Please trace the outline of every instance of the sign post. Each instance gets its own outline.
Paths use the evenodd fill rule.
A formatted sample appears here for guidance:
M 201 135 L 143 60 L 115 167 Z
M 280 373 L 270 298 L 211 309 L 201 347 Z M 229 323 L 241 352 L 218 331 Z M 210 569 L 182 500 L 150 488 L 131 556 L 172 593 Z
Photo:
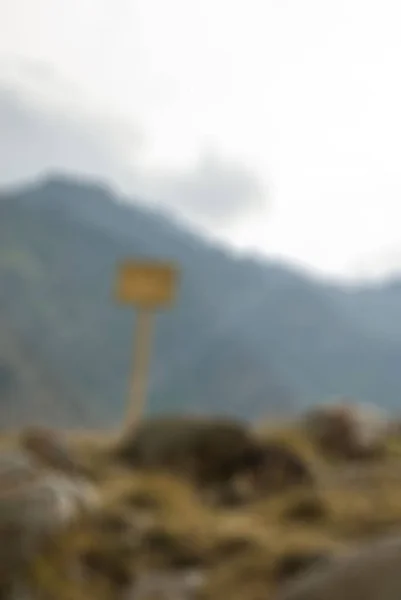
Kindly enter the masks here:
M 129 400 L 125 423 L 126 431 L 132 431 L 139 422 L 145 409 L 150 365 L 154 314 L 157 309 L 171 305 L 174 299 L 177 284 L 178 270 L 174 265 L 167 263 L 144 261 L 126 260 L 119 266 L 116 291 L 117 299 L 120 303 L 132 305 L 137 308 L 137 320 L 134 341 L 134 353 L 129 394 Z

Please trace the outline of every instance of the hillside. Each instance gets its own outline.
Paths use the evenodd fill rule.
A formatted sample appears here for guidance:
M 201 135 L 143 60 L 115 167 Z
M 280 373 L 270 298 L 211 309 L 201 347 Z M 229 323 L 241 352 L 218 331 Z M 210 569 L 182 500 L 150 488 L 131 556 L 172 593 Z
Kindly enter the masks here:
M 351 589 L 353 600 L 387 598 L 388 591 L 398 591 L 400 554 L 401 496 L 401 438 L 379 425 L 372 447 L 364 445 L 365 435 L 338 436 L 335 449 L 321 430 L 312 432 L 305 421 L 282 422 L 279 427 L 260 423 L 257 430 L 238 421 L 210 419 L 162 418 L 143 422 L 136 436 L 121 437 L 98 432 L 70 432 L 29 428 L 16 435 L 0 435 L 0 521 L 5 551 L 0 553 L 0 588 L 3 598 L 127 600 L 195 600 L 216 600 L 224 597 L 230 600 L 278 600 L 287 586 L 324 565 L 329 570 L 355 551 L 373 550 L 375 559 L 352 569 L 352 562 L 343 563 L 348 574 L 336 595 L 306 594 L 305 598 L 347 598 Z M 362 463 L 348 453 L 351 438 L 364 453 Z
M 358 302 L 371 309 L 370 290 L 356 289 L 352 300 L 345 290 L 326 285 L 282 265 L 237 258 L 186 231 L 166 217 L 126 203 L 99 185 L 55 176 L 18 190 L 3 192 L 0 198 L 0 357 L 1 415 L 4 425 L 32 419 L 69 424 L 101 424 L 117 422 L 122 416 L 132 349 L 133 311 L 116 306 L 112 295 L 116 264 L 126 255 L 178 260 L 183 271 L 178 303 L 172 311 L 158 316 L 156 344 L 152 377 L 150 410 L 233 413 L 250 418 L 276 410 L 290 410 L 337 393 L 351 394 L 395 408 L 401 395 L 398 361 L 401 351 L 401 335 L 389 335 L 385 322 L 379 331 L 358 313 Z M 376 293 L 387 294 L 386 287 Z

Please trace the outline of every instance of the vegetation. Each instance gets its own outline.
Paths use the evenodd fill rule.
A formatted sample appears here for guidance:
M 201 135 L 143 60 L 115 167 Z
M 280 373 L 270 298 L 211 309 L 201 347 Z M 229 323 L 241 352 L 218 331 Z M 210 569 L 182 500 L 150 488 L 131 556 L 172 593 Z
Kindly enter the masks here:
M 262 600 L 296 573 L 347 549 L 349 545 L 393 530 L 401 525 L 401 432 L 387 430 L 371 452 L 362 450 L 347 416 L 322 436 L 321 421 L 316 435 L 299 420 L 288 421 L 279 416 L 341 391 L 394 408 L 401 396 L 398 363 L 401 341 L 399 330 L 389 331 L 390 316 L 397 316 L 399 287 L 347 290 L 311 280 L 285 267 L 235 258 L 188 233 L 166 218 L 120 202 L 101 187 L 56 178 L 0 197 L 0 416 L 2 420 L 1 450 L 17 448 L 35 458 L 40 472 L 61 470 L 80 485 L 84 480 L 97 490 L 98 503 L 41 546 L 41 551 L 12 569 L 7 561 L 18 556 L 18 544 L 3 544 L 4 561 L 0 555 L 0 597 L 25 596 L 24 585 L 33 600 L 73 599 L 126 600 L 135 593 L 135 600 L 213 600 L 224 596 L 234 600 Z M 133 315 L 110 302 L 117 261 L 128 255 L 176 259 L 183 267 L 182 285 L 176 310 L 159 317 L 151 395 L 150 411 L 171 415 L 144 423 L 135 436 L 119 439 L 116 425 L 121 420 L 130 363 Z M 98 426 L 106 430 L 69 430 L 60 444 L 59 435 L 33 427 L 20 432 L 23 423 L 70 427 Z M 238 421 L 226 417 L 209 422 L 205 414 L 236 414 Z M 264 412 L 274 415 L 268 424 L 259 421 Z M 192 414 L 197 411 L 197 417 L 173 417 L 171 413 Z M 0 527 L 0 534 L 10 537 L 10 529 Z M 389 311 L 375 321 L 375 311 Z
M 300 445 L 304 430 L 299 426 L 292 437 L 287 429 L 270 431 L 267 426 L 262 436 L 264 443 L 280 442 L 304 460 L 309 455 L 310 467 L 320 465 L 315 484 L 264 492 L 234 507 L 208 502 L 184 475 L 173 475 L 162 469 L 155 471 L 137 470 L 120 465 L 116 456 L 116 440 L 108 439 L 101 434 L 69 434 L 69 441 L 77 459 L 90 465 L 101 495 L 101 504 L 95 511 L 87 514 L 56 539 L 52 539 L 20 576 L 30 590 L 40 590 L 40 598 L 80 599 L 86 596 L 109 600 L 122 600 L 130 589 L 141 598 L 175 598 L 179 588 L 185 589 L 184 598 L 195 597 L 191 585 L 196 586 L 196 597 L 214 600 L 223 596 L 232 599 L 258 600 L 266 598 L 284 582 L 314 564 L 343 552 L 353 543 L 370 539 L 401 526 L 401 465 L 399 457 L 400 439 L 393 437 L 380 463 L 348 464 L 327 462 L 307 439 Z M 359 474 L 350 486 L 348 469 L 356 469 Z M 8 437 L 7 446 L 18 445 L 18 438 Z

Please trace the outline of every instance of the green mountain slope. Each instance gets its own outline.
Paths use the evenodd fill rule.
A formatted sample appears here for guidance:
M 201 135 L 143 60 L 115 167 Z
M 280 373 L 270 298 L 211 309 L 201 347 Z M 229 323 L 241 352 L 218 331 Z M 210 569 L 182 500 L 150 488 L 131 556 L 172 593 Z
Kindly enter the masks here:
M 225 323 L 235 305 L 231 299 L 240 292 L 246 272 L 239 276 L 231 259 L 181 230 L 162 217 L 116 203 L 103 189 L 59 179 L 48 181 L 36 187 L 3 196 L 0 202 L 0 261 L 1 315 L 10 323 L 24 344 L 34 347 L 35 360 L 41 370 L 45 366 L 56 383 L 54 402 L 64 405 L 64 419 L 75 422 L 78 405 L 89 423 L 103 423 L 120 420 L 124 404 L 132 350 L 133 311 L 115 306 L 112 294 L 116 264 L 127 255 L 179 259 L 183 271 L 179 300 L 174 310 L 158 316 L 150 405 L 151 410 L 235 411 L 245 415 L 270 406 L 288 406 L 292 399 L 291 393 L 277 379 L 271 371 L 267 357 L 260 357 L 246 342 L 232 335 Z M 29 407 L 25 402 L 20 413 L 25 414 Z
M 401 396 L 401 386 L 396 365 L 401 348 L 401 341 L 378 335 L 353 313 L 344 299 L 345 291 L 316 281 L 282 265 L 237 259 L 180 227 L 166 217 L 123 202 L 101 186 L 57 177 L 0 195 L 0 417 L 4 423 L 34 420 L 79 424 L 117 423 L 123 414 L 132 349 L 134 311 L 115 306 L 112 294 L 116 264 L 127 255 L 178 260 L 182 268 L 182 279 L 177 306 L 171 311 L 158 316 L 149 410 L 232 413 L 249 418 L 275 410 L 289 410 L 342 391 L 393 407 Z

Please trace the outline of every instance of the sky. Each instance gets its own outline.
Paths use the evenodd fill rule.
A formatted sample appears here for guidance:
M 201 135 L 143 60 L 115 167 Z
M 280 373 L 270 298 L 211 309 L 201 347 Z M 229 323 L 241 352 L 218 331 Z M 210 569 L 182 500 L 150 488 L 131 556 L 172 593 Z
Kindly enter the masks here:
M 401 269 L 401 4 L 396 0 L 65 0 L 0 0 L 0 183 L 32 177 L 53 167 L 110 180 L 118 190 L 171 210 L 206 232 L 238 248 L 294 261 L 322 274 L 346 277 L 374 276 Z

